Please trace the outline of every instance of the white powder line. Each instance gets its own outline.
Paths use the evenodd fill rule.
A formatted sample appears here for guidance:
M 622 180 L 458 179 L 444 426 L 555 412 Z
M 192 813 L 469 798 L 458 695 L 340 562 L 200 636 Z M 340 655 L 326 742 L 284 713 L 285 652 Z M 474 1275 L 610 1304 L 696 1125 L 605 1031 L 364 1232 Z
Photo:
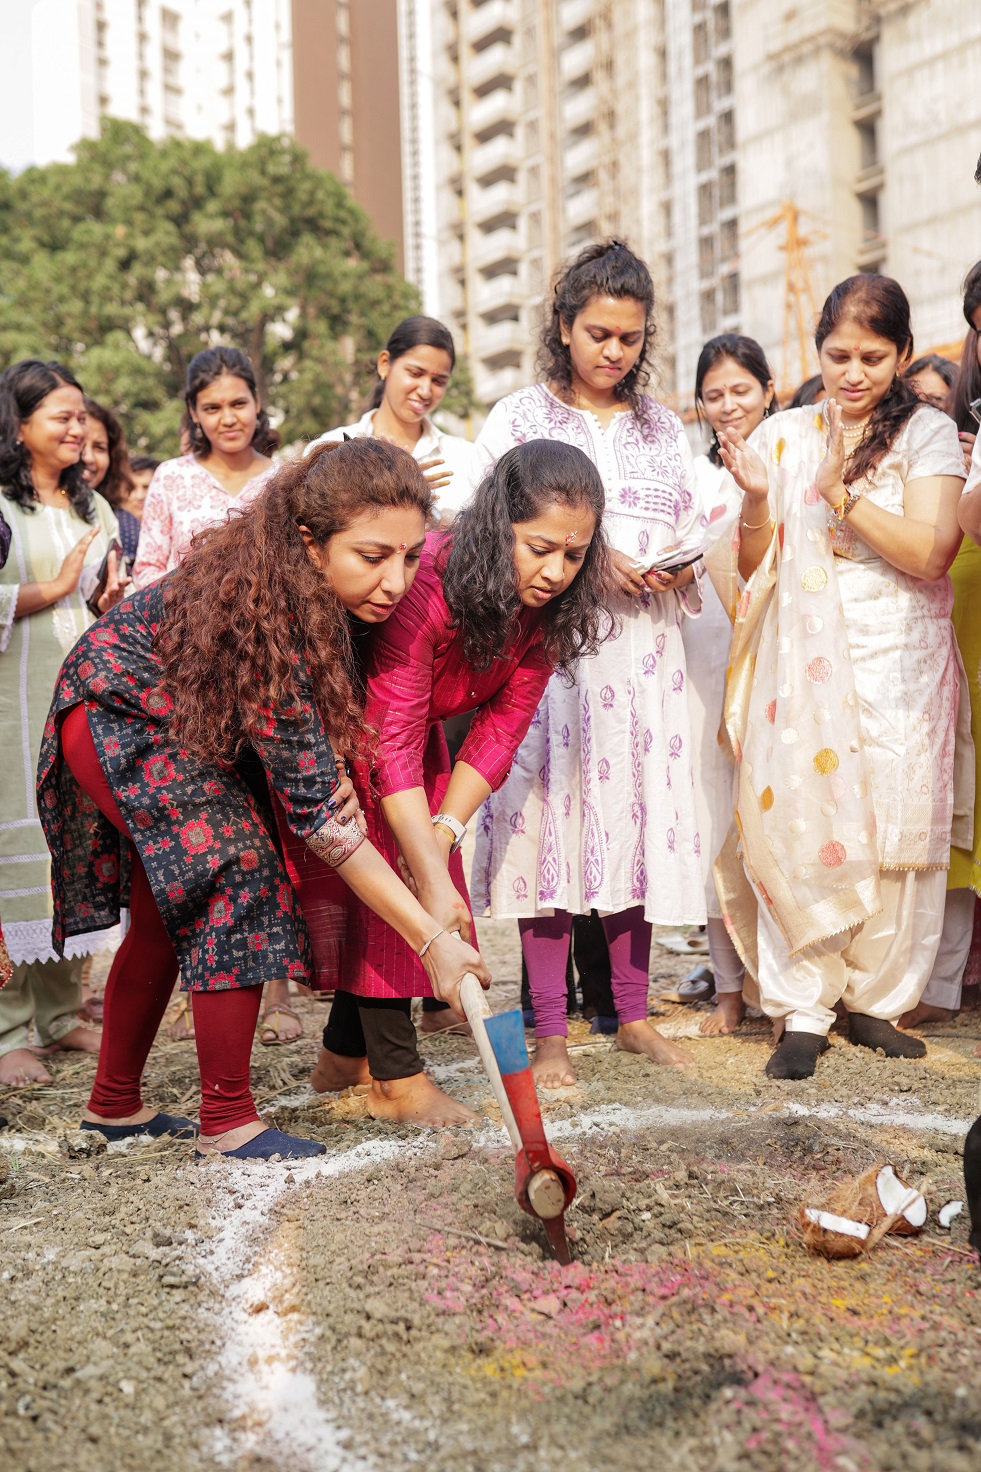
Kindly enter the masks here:
M 405 1141 L 376 1140 L 365 1142 L 340 1155 L 290 1163 L 210 1164 L 205 1168 L 217 1184 L 212 1218 L 221 1231 L 210 1241 L 207 1260 L 202 1264 L 220 1291 L 223 1300 L 216 1325 L 223 1347 L 219 1362 L 231 1415 L 243 1416 L 241 1427 L 219 1433 L 215 1455 L 226 1465 L 250 1451 L 266 1451 L 278 1465 L 289 1465 L 294 1472 L 370 1472 L 370 1464 L 344 1447 L 342 1430 L 319 1405 L 314 1378 L 295 1364 L 302 1350 L 284 1330 L 282 1319 L 270 1308 L 253 1313 L 256 1303 L 269 1302 L 289 1283 L 290 1266 L 283 1253 L 264 1252 L 272 1210 L 285 1196 L 309 1180 L 339 1176 L 406 1155 Z M 301 1332 L 307 1323 L 303 1315 L 296 1315 L 296 1328 Z M 240 1275 L 243 1264 L 254 1263 L 248 1274 Z M 290 1173 L 295 1184 L 286 1183 Z

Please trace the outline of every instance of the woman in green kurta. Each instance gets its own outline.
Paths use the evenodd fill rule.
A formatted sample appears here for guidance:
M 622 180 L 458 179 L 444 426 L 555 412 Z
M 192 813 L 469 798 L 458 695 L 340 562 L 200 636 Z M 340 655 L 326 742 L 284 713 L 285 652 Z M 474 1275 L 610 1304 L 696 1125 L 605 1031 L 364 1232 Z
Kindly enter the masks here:
M 47 845 L 37 815 L 35 795 L 36 770 L 44 724 L 61 662 L 93 618 L 85 602 L 96 587 L 99 569 L 118 528 L 110 505 L 86 487 L 79 462 L 84 437 L 85 415 L 82 390 L 70 373 L 58 364 L 25 359 L 0 374 L 0 503 L 12 534 L 10 553 L 0 576 L 0 737 L 5 776 L 0 786 L 0 913 L 14 974 L 0 993 L 0 1085 L 15 1086 L 51 1080 L 28 1043 L 32 1019 L 42 1047 L 98 1052 L 99 1035 L 78 1025 L 75 1014 L 81 999 L 81 958 L 111 941 L 111 931 L 73 938 L 70 957 L 59 961 L 51 945 L 52 903 Z M 109 558 L 108 579 L 98 605 L 102 612 L 121 597 L 114 556 Z

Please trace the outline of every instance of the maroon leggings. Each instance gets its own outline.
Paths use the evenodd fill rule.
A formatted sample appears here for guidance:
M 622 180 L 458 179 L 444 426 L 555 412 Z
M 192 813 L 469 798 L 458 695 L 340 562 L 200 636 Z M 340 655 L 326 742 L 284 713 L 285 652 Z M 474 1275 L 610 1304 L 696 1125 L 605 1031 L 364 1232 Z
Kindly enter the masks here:
M 144 1066 L 177 979 L 179 964 L 137 850 L 130 839 L 131 881 L 131 925 L 112 963 L 106 987 L 103 1032 L 96 1076 L 88 1108 L 108 1121 L 129 1116 L 142 1108 L 140 1084 Z M 246 988 L 194 993 L 193 1017 L 202 1093 L 200 1120 L 202 1134 L 215 1135 L 259 1118 L 249 1088 L 250 1053 L 263 989 L 258 985 Z M 100 764 L 83 705 L 74 706 L 63 720 L 61 734 L 62 753 L 77 782 L 119 831 L 130 837 Z

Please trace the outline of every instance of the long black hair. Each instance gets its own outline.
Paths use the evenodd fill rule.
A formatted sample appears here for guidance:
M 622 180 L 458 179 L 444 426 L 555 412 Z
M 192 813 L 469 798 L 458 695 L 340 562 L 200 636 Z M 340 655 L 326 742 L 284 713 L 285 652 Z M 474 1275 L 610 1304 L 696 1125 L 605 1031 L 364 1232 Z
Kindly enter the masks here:
M 956 423 L 959 432 L 978 434 L 978 423 L 970 409 L 970 403 L 981 396 L 981 368 L 978 361 L 979 334 L 974 325 L 973 317 L 981 303 L 981 262 L 977 262 L 968 273 L 963 284 L 962 307 L 968 328 L 954 380 L 948 396 L 947 411 Z
M 538 372 L 569 403 L 572 397 L 572 366 L 570 349 L 562 340 L 562 329 L 570 330 L 576 318 L 596 295 L 635 300 L 643 305 L 645 312 L 644 340 L 641 352 L 632 369 L 615 385 L 614 394 L 617 400 L 628 404 L 635 416 L 641 418 L 643 407 L 642 389 L 650 379 L 649 361 L 655 339 L 653 282 L 647 267 L 623 242 L 615 239 L 589 245 L 559 273 L 554 285 L 551 315 L 545 323 L 538 355 Z
M 893 343 L 899 355 L 896 374 L 888 391 L 873 411 L 857 449 L 846 465 L 842 481 L 847 485 L 870 476 L 922 402 L 902 376 L 904 359 L 912 358 L 913 344 L 909 302 L 901 286 L 891 277 L 875 274 L 861 274 L 849 278 L 836 286 L 825 301 L 814 340 L 819 351 L 829 335 L 843 320 L 853 320 L 870 332 Z
M 414 315 L 401 321 L 392 332 L 384 348 L 389 355 L 389 362 L 393 363 L 416 347 L 427 346 L 444 351 L 449 355 L 451 372 L 455 365 L 456 359 L 454 340 L 449 330 L 436 319 L 422 315 Z M 379 376 L 373 388 L 368 409 L 376 409 L 381 405 L 385 391 L 385 381 Z
M 123 502 L 134 488 L 127 445 L 122 425 L 114 412 L 86 395 L 84 400 L 87 416 L 101 423 L 106 433 L 109 463 L 105 477 L 100 485 L 91 489 L 98 491 L 115 509 Z
M 38 501 L 32 478 L 30 456 L 26 446 L 18 439 L 20 427 L 52 392 L 67 385 L 82 392 L 81 387 L 68 369 L 56 361 L 26 359 L 9 366 L 0 376 L 0 486 L 5 497 L 30 512 L 35 511 Z M 84 522 L 92 522 L 95 518 L 93 494 L 83 478 L 81 460 L 63 469 L 59 477 L 59 484 L 67 493 L 70 505 Z
M 188 365 L 184 398 L 189 422 L 192 454 L 205 459 L 211 451 L 211 444 L 201 426 L 193 417 L 198 397 L 203 390 L 225 374 L 237 377 L 245 382 L 257 404 L 259 400 L 256 377 L 252 363 L 245 353 L 231 346 L 222 345 L 197 352 Z M 271 426 L 265 408 L 260 406 L 251 445 L 260 455 L 269 455 L 281 445 L 281 437 Z
M 758 380 L 764 392 L 773 386 L 773 375 L 763 349 L 756 340 L 744 335 L 727 333 L 716 336 L 705 343 L 701 351 L 696 368 L 695 393 L 696 416 L 700 425 L 704 428 L 702 394 L 705 377 L 717 363 L 731 359 Z M 714 428 L 707 458 L 715 465 L 722 465 L 717 435 Z M 774 392 L 763 411 L 764 418 L 779 411 L 779 405 Z
M 581 655 L 594 653 L 616 624 L 607 610 L 612 588 L 611 562 L 602 522 L 605 498 L 601 479 L 593 462 L 579 449 L 559 441 L 533 440 L 510 449 L 495 463 L 448 531 L 437 554 L 444 594 L 452 616 L 452 627 L 461 629 L 464 657 L 475 669 L 484 670 L 506 653 L 514 635 L 521 606 L 516 580 L 514 524 L 531 520 L 553 503 L 591 511 L 595 518 L 596 529 L 574 582 L 546 606 L 542 614 L 545 653 L 555 668 L 567 674 Z

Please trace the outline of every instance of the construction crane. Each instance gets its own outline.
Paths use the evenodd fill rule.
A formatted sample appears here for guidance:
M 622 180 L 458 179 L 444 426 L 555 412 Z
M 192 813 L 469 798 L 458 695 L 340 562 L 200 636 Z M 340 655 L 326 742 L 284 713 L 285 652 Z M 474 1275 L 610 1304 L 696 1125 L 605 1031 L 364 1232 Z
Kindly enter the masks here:
M 776 212 L 747 231 L 747 236 L 769 233 L 784 228 L 784 237 L 778 248 L 785 253 L 785 282 L 780 395 L 789 394 L 814 371 L 813 348 L 813 335 L 817 317 L 817 310 L 807 257 L 807 250 L 827 235 L 823 231 L 802 232 L 801 223 L 806 213 L 791 201 L 785 201 Z

